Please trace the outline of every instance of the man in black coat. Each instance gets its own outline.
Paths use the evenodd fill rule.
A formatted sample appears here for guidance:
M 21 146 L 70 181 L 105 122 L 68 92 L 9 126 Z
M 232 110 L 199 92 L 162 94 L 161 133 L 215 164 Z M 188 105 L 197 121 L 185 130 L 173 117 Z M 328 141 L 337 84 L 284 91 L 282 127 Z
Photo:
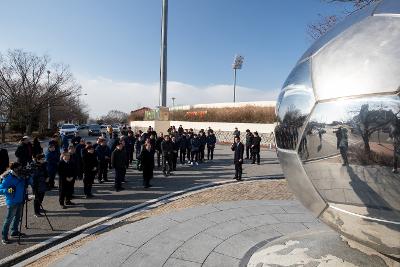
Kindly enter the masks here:
M 0 175 L 2 174 L 8 169 L 9 165 L 9 160 L 8 151 L 4 148 L 0 148 Z
M 116 148 L 112 153 L 111 158 L 111 162 L 112 166 L 115 170 L 115 182 L 114 186 L 116 191 L 118 192 L 125 189 L 121 186 L 123 180 L 125 179 L 126 169 L 126 165 L 127 155 L 123 147 L 123 146 L 122 142 L 119 142 L 116 147 Z
M 21 140 L 19 145 L 16 150 L 15 155 L 17 157 L 17 161 L 24 167 L 28 165 L 27 164 L 32 162 L 32 146 L 30 142 L 29 143 L 29 138 L 26 136 L 24 136 Z
M 173 157 L 173 150 L 174 148 L 169 136 L 170 135 L 166 135 L 164 136 L 164 140 L 161 144 L 161 147 L 163 159 L 163 173 L 165 176 L 170 175 L 170 173 L 173 168 L 173 163 L 172 165 Z M 168 163 L 168 167 L 167 169 L 167 165 Z
M 242 178 L 242 168 L 243 162 L 244 146 L 242 142 L 240 141 L 240 137 L 238 136 L 236 136 L 234 140 L 235 140 L 231 147 L 231 150 L 234 151 L 234 157 L 235 171 L 235 175 L 234 179 L 238 180 L 239 182 Z
M 206 139 L 207 147 L 207 159 L 210 160 L 210 156 L 211 156 L 211 160 L 213 160 L 215 146 L 216 144 L 216 138 L 213 132 L 214 131 L 210 131 L 209 133 L 208 131 L 208 135 Z
M 253 158 L 252 164 L 256 164 L 255 163 L 257 159 L 257 164 L 260 165 L 260 152 L 261 140 L 261 136 L 260 138 L 258 132 L 254 132 L 254 135 L 251 147 L 252 155 L 252 160 Z
M 73 180 L 75 175 L 75 171 L 76 171 L 71 161 L 70 160 L 70 155 L 68 152 L 64 152 L 62 156 L 62 158 L 58 166 L 59 182 L 59 202 L 62 208 L 66 209 L 65 203 L 67 205 L 73 205 L 75 204 L 71 202 L 73 191 Z
M 101 142 L 99 146 L 95 150 L 99 164 L 98 173 L 98 179 L 99 183 L 107 182 L 108 180 L 107 175 L 109 162 L 110 162 L 111 155 L 111 151 L 107 145 L 106 140 L 102 139 L 101 138 Z
M 253 142 L 253 137 L 254 137 L 250 130 L 248 128 L 246 131 L 246 140 L 245 144 L 246 154 L 246 159 L 249 159 L 251 147 Z

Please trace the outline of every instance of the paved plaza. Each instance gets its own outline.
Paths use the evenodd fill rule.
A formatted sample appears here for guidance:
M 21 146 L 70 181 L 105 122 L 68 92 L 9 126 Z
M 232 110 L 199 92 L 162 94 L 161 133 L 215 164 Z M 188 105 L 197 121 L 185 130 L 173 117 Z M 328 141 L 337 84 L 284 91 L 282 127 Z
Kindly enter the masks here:
M 121 210 L 169 194 L 169 193 L 212 182 L 232 180 L 234 173 L 232 154 L 229 146 L 219 145 L 216 149 L 216 156 L 214 161 L 205 163 L 198 166 L 178 166 L 178 171 L 172 176 L 165 178 L 159 168 L 155 172 L 155 176 L 152 181 L 153 187 L 145 190 L 142 185 L 142 175 L 137 170 L 130 168 L 127 173 L 127 183 L 123 185 L 127 190 L 119 192 L 113 191 L 113 172 L 110 173 L 110 182 L 102 184 L 95 183 L 93 191 L 96 197 L 92 199 L 83 199 L 82 181 L 77 181 L 75 192 L 76 197 L 73 201 L 77 204 L 63 211 L 58 203 L 58 191 L 54 190 L 46 193 L 43 205 L 55 230 L 51 231 L 46 219 L 33 217 L 33 203 L 28 203 L 28 229 L 21 229 L 29 236 L 22 240 L 21 246 L 17 244 L 16 240 L 12 238 L 12 244 L 1 247 L 0 254 L 1 259 L 28 248 L 47 239 Z M 264 178 L 282 176 L 282 171 L 277 161 L 275 152 L 263 149 L 261 165 L 252 165 L 247 162 L 244 166 L 244 178 Z M 6 206 L 0 206 L 0 217 L 5 218 Z

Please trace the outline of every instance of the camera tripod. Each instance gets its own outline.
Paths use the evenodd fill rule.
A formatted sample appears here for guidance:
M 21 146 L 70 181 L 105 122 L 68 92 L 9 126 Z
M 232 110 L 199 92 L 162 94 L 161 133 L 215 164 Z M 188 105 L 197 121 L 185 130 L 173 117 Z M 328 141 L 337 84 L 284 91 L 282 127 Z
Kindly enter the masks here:
M 28 197 L 27 188 L 27 182 L 24 187 L 24 199 L 21 212 L 22 212 L 20 219 L 19 229 L 18 244 L 20 244 L 21 236 L 22 224 L 24 216 L 24 207 L 25 209 L 25 229 L 28 229 L 28 202 L 30 201 Z M 54 231 L 54 229 L 41 203 L 40 202 L 40 207 L 43 212 L 46 219 L 52 231 Z

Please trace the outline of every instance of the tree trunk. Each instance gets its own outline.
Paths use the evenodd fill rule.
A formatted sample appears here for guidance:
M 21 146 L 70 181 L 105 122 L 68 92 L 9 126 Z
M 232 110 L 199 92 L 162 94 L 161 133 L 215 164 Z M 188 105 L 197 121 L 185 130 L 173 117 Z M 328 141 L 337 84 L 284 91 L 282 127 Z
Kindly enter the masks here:
M 5 143 L 5 126 L 0 126 L 1 132 L 1 143 Z
M 368 134 L 362 134 L 362 137 L 364 144 L 365 153 L 369 155 L 371 151 L 370 148 L 369 142 L 369 138 Z
M 26 124 L 26 127 L 25 134 L 29 136 L 30 135 L 32 134 L 32 124 L 31 120 L 28 120 Z

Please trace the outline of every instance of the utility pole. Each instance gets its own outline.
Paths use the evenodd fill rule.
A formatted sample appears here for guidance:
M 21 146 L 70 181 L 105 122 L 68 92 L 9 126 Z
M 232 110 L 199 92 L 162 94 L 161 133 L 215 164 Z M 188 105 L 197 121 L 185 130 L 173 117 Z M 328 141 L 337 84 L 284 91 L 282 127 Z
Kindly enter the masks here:
M 50 95 L 49 93 L 48 104 L 48 125 L 47 127 L 49 131 L 51 128 L 51 116 L 50 101 Z M 47 69 L 47 74 L 48 82 L 47 87 L 48 85 L 48 93 L 50 89 L 49 80 L 50 71 L 48 70 Z
M 160 76 L 160 93 L 159 106 L 164 107 L 168 106 L 167 105 L 167 35 L 168 13 L 168 0 L 162 0 L 162 16 L 161 39 L 161 43 Z

